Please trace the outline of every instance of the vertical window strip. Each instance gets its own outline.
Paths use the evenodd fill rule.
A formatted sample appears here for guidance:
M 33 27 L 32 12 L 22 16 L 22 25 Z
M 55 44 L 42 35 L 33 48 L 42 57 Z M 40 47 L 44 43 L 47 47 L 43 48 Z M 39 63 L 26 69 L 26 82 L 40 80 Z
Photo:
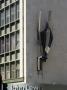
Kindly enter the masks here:
M 1 13 L 1 25 L 2 27 L 5 23 L 5 12 L 3 10 Z
M 9 50 L 9 35 L 5 37 L 5 46 L 6 48 L 5 47 L 7 53 Z
M 19 16 L 19 1 L 16 5 L 16 17 L 18 20 Z
M 15 78 L 15 63 L 11 63 L 11 78 Z
M 10 37 L 10 40 L 11 50 L 14 50 L 15 48 L 15 33 L 12 33 Z
M 4 43 L 4 38 L 5 37 L 1 38 L 1 53 L 4 53 L 4 48 L 5 50 Z
M 6 18 L 6 24 L 9 23 L 10 16 L 9 12 L 9 9 L 10 8 L 6 9 L 6 14 L 5 12 Z
M 19 41 L 20 43 L 19 36 L 19 32 L 17 32 L 16 35 L 16 48 L 19 48 Z
M 12 5 L 11 8 L 11 22 L 15 20 L 15 5 Z
M 5 65 L 6 75 L 6 79 L 10 79 L 10 73 L 9 64 L 7 64 Z

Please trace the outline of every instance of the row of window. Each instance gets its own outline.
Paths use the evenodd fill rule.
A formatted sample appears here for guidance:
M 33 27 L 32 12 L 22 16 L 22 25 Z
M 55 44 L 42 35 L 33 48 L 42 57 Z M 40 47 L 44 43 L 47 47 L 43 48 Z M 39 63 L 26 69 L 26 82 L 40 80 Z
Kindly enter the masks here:
M 20 68 L 20 66 L 19 61 L 15 61 L 17 62 L 13 62 L 0 65 L 0 72 L 2 76 L 2 78 L 3 80 L 8 79 L 12 78 L 10 79 L 19 78 Z
M 0 8 L 4 8 L 4 6 L 8 6 L 10 3 L 14 3 L 16 1 L 20 1 L 18 0 L 0 0 Z
M 15 32 L 10 34 L 10 36 L 8 35 L 4 36 L 6 37 L 1 37 L 0 40 L 0 54 L 6 52 L 14 50 L 19 48 L 19 32 L 18 30 L 15 34 Z
M 20 53 L 19 46 L 20 42 L 19 37 L 19 30 L 20 32 L 19 27 L 20 27 L 19 24 L 19 0 L 0 0 L 0 72 L 2 75 L 3 80 L 18 78 L 19 78 L 20 66 Z
M 20 59 L 20 54 L 18 49 L 17 51 L 15 51 L 1 55 L 0 56 L 0 64 L 8 62 L 12 61 L 10 62 L 15 61 Z
M 9 33 L 14 31 L 19 30 L 19 26 L 20 28 L 19 23 L 20 22 L 16 22 L 16 24 L 14 23 L 13 22 L 10 26 L 8 25 L 4 27 L 0 28 L 0 36 L 2 36 Z
M 0 18 L 1 16 L 0 21 L 0 25 L 3 26 L 4 24 L 8 24 L 8 23 L 13 21 L 19 18 L 19 4 L 18 2 L 15 6 L 15 4 L 11 5 L 10 9 L 9 7 L 7 8 L 5 8 L 5 10 L 0 11 Z

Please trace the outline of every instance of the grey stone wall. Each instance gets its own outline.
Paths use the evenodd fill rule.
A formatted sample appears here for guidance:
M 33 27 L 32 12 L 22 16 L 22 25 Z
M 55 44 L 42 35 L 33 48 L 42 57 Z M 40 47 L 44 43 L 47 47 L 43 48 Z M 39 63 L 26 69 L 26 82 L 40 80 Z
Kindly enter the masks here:
M 26 39 L 27 39 L 26 42 L 27 42 L 26 46 L 27 48 L 26 47 L 27 63 L 27 82 L 31 82 L 35 83 L 36 82 L 40 83 L 55 84 L 67 84 L 67 0 L 27 0 L 26 7 L 26 35 L 27 36 Z M 47 62 L 44 62 L 43 65 L 43 69 L 39 74 L 37 71 L 37 56 L 41 55 L 40 54 L 39 46 L 37 40 L 37 28 L 38 16 L 40 9 L 42 12 L 42 18 L 41 29 L 44 29 L 45 25 L 46 20 L 47 22 L 48 11 L 51 10 L 52 12 L 52 17 L 51 21 L 53 28 L 52 30 L 54 39 L 53 40 L 52 46 L 50 51 L 49 54 Z

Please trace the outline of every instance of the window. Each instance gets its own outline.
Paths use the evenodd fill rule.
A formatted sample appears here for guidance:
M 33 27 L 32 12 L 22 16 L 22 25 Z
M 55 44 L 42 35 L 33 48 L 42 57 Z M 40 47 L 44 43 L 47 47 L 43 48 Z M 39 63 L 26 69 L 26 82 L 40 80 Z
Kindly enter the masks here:
M 16 64 L 16 78 L 18 78 L 20 74 L 19 75 L 20 71 L 20 65 L 18 61 Z
M 4 65 L 1 65 L 0 68 L 0 72 L 2 76 L 2 78 L 4 81 L 5 77 Z
M 11 50 L 14 50 L 15 48 L 15 33 L 12 33 L 10 39 Z
M 4 73 L 4 65 L 1 65 L 0 69 L 2 73 L 3 71 Z
M 12 5 L 11 8 L 11 21 L 14 21 L 15 17 L 15 5 Z
M 16 59 L 20 59 L 20 54 L 19 49 L 16 53 Z
M 16 17 L 18 20 L 19 16 L 19 1 L 16 5 Z
M 17 32 L 16 35 L 16 48 L 19 48 L 19 32 Z
M 15 31 L 15 24 L 12 24 L 11 27 L 11 31 Z
M 20 26 L 19 22 L 17 22 L 16 25 L 16 29 L 19 30 Z
M 4 53 L 4 37 L 2 37 L 1 40 L 1 53 Z
M 5 51 L 8 52 L 9 50 L 9 36 L 8 34 L 5 38 Z
M 6 79 L 10 79 L 10 73 L 9 64 L 6 64 L 5 68 L 6 66 L 5 70 L 6 68 Z
M 10 61 L 10 57 L 8 53 L 5 57 L 7 63 L 8 62 Z
M 1 36 L 5 34 L 5 32 L 4 28 L 1 28 Z
M 13 53 L 15 52 L 11 53 L 11 61 L 15 61 L 15 53 Z
M 5 29 L 6 34 L 8 34 L 10 31 L 10 29 L 8 25 Z
M 4 63 L 5 61 L 4 55 L 2 56 L 1 57 L 1 63 Z
M 20 89 L 23 90 L 23 87 Z
M 15 78 L 15 63 L 11 63 L 11 78 Z
M 7 8 L 6 11 L 6 24 L 9 23 L 10 16 L 9 12 L 9 8 Z
M 1 26 L 3 26 L 5 22 L 5 14 L 3 10 L 1 13 Z
M 5 3 L 6 7 L 8 4 L 9 6 L 10 0 L 6 0 Z

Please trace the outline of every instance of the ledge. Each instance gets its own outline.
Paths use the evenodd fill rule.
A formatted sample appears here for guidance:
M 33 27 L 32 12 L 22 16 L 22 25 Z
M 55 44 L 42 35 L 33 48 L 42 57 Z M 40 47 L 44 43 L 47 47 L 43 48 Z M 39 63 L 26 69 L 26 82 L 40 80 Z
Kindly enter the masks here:
M 24 77 L 20 77 L 22 78 L 13 79 L 7 80 L 3 80 L 3 83 L 10 83 L 21 82 L 21 81 L 24 82 Z

